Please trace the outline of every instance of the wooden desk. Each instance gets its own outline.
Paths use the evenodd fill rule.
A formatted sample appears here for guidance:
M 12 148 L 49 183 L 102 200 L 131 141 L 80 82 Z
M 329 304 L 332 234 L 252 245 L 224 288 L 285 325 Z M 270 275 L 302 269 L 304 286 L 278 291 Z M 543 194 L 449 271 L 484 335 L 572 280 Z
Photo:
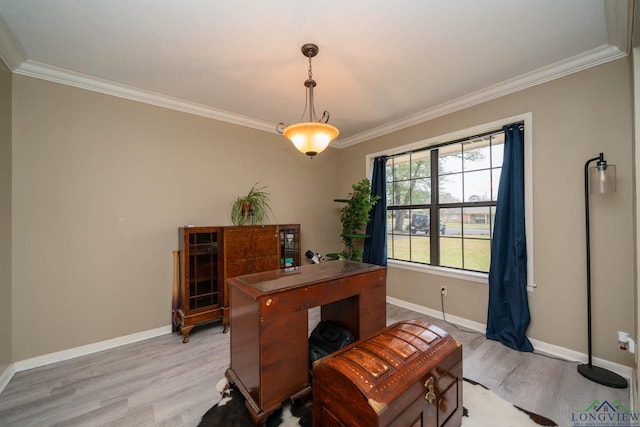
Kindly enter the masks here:
M 236 277 L 228 280 L 230 292 L 231 350 L 231 365 L 226 374 L 229 381 L 237 386 L 246 399 L 246 405 L 255 423 L 261 423 L 287 399 L 299 397 L 311 392 L 309 381 L 308 342 L 308 308 L 320 306 L 322 320 L 333 321 L 350 330 L 356 339 L 365 338 L 386 327 L 386 267 L 340 260 Z

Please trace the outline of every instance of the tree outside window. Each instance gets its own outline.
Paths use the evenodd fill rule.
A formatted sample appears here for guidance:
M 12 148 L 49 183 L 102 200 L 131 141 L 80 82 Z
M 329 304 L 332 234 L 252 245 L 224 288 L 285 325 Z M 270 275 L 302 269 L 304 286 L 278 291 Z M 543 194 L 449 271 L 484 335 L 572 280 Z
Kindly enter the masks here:
M 502 161 L 504 141 L 504 134 L 501 129 L 488 133 L 391 156 L 387 162 L 386 174 L 387 190 L 387 233 L 388 257 L 392 259 L 480 272 L 489 272 L 491 240 Z

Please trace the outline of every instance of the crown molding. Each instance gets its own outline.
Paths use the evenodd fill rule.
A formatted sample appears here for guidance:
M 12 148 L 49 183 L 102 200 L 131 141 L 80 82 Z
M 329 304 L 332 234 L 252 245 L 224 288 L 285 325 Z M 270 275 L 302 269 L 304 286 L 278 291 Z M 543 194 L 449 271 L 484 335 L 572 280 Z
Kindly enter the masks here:
M 276 133 L 274 123 L 165 95 L 155 92 L 142 90 L 134 87 L 26 59 L 23 50 L 15 41 L 7 25 L 0 16 L 0 57 L 14 73 L 88 90 L 213 119 L 270 133 Z M 344 148 L 464 109 L 552 80 L 623 57 L 628 54 L 613 45 L 604 45 L 592 50 L 500 83 L 433 107 L 423 111 L 355 135 L 335 140 L 330 145 L 335 148 Z
M 331 145 L 336 148 L 344 148 L 415 125 L 467 108 L 540 84 L 626 56 L 626 53 L 615 46 L 605 45 L 567 59 L 533 71 L 453 100 L 446 102 L 423 111 L 358 134 L 335 141 Z
M 608 44 L 615 46 L 628 54 L 630 53 L 632 32 L 630 30 L 633 25 L 634 6 L 633 1 L 625 0 L 605 0 L 604 4 L 605 8 L 605 17 L 606 23 Z
M 26 56 L 22 48 L 15 40 L 8 26 L 1 15 L 0 18 L 0 58 L 7 66 L 11 71 L 15 71 L 25 61 Z
M 36 78 L 131 100 L 183 112 L 255 129 L 275 133 L 275 124 L 273 123 L 234 113 L 197 103 L 141 89 L 104 79 L 99 78 L 30 60 L 26 60 L 13 72 L 17 74 Z

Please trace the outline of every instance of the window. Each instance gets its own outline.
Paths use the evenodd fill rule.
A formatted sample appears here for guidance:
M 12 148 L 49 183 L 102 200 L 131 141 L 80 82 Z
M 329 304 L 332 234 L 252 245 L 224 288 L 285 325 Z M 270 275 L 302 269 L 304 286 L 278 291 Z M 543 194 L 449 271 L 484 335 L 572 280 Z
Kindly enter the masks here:
M 387 161 L 386 175 L 387 195 L 387 231 L 388 259 L 398 260 L 477 272 L 489 272 L 491 243 L 504 145 L 504 133 L 499 127 L 491 131 L 465 138 L 390 155 Z

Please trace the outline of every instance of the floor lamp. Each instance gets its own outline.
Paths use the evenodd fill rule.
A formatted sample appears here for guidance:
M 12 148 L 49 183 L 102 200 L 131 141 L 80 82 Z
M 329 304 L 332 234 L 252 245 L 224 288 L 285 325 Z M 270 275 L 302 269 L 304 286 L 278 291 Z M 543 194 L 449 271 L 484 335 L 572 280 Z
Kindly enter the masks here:
M 588 363 L 578 365 L 577 369 L 580 374 L 586 378 L 597 383 L 610 387 L 619 388 L 627 388 L 627 382 L 623 377 L 609 370 L 592 365 L 592 336 L 591 295 L 590 239 L 589 212 L 589 192 L 604 194 L 616 191 L 616 184 L 615 165 L 607 165 L 602 152 L 599 156 L 588 160 L 585 164 L 584 169 L 586 236 L 586 257 L 587 279 L 587 310 L 588 332 Z M 597 160 L 596 166 L 589 168 L 589 164 Z

